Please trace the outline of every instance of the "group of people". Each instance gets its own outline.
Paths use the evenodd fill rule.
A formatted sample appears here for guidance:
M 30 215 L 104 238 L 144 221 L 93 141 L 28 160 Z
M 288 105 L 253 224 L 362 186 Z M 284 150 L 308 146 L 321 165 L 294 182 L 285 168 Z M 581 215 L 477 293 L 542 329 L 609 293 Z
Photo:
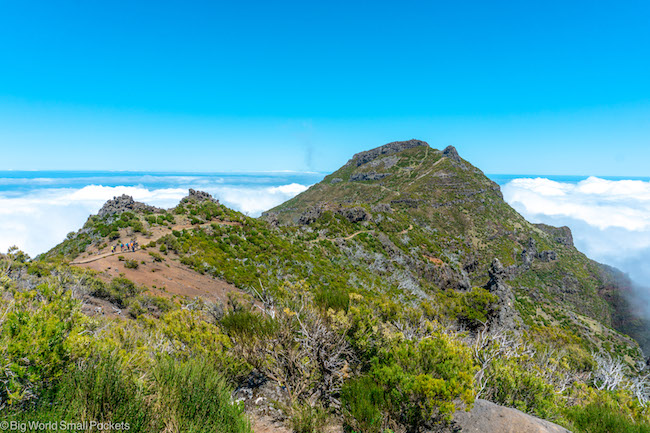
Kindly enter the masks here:
M 138 247 L 138 242 L 136 241 L 131 241 L 133 242 L 125 243 L 120 243 L 119 245 L 113 245 L 111 249 L 111 253 L 115 253 L 118 247 L 120 248 L 122 252 L 128 252 L 130 251 L 135 252 Z

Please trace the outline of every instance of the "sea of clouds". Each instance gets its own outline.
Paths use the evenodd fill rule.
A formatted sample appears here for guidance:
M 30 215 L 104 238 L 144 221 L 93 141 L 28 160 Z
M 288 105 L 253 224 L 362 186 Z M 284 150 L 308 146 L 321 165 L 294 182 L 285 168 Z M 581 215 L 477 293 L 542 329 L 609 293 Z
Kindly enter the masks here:
M 501 187 L 506 201 L 531 222 L 541 222 L 556 226 L 568 225 L 572 230 L 576 247 L 590 258 L 616 267 L 629 274 L 636 283 L 645 287 L 650 287 L 650 182 L 638 180 L 609 180 L 596 177 L 591 177 L 578 182 L 564 182 L 541 178 L 526 178 L 514 179 Z
M 107 200 L 123 194 L 131 195 L 136 200 L 159 207 L 168 208 L 175 206 L 188 193 L 186 188 L 153 188 L 142 186 L 105 186 L 92 184 L 79 188 L 38 188 L 18 193 L 0 192 L 0 251 L 5 251 L 14 244 L 33 257 L 44 252 L 62 241 L 69 232 L 77 230 L 82 227 L 89 215 L 96 213 Z M 255 217 L 307 189 L 308 185 L 296 183 L 275 186 L 243 185 L 213 185 L 200 188 L 210 193 L 227 206 Z
M 122 194 L 132 195 L 135 200 L 166 208 L 175 206 L 182 197 L 186 196 L 188 186 L 207 191 L 231 208 L 256 216 L 306 190 L 310 184 L 321 179 L 315 175 L 308 178 L 249 176 L 233 180 L 228 178 L 170 177 L 141 176 L 130 180 L 140 182 L 134 186 L 119 186 L 114 182 L 128 179 L 94 179 L 90 185 L 83 178 L 73 182 L 68 178 L 63 181 L 42 178 L 22 179 L 0 179 L 0 251 L 4 251 L 15 244 L 32 256 L 45 252 L 63 240 L 67 234 L 80 228 L 91 213 L 96 213 L 105 201 Z M 594 177 L 572 182 L 540 178 L 518 178 L 501 182 L 505 200 L 531 222 L 541 222 L 557 226 L 567 225 L 572 229 L 576 246 L 590 258 L 616 267 L 627 273 L 640 285 L 650 287 L 650 182 L 638 180 L 611 180 Z M 108 186 L 98 183 L 104 181 L 114 183 Z M 20 183 L 26 184 L 30 188 L 21 188 Z

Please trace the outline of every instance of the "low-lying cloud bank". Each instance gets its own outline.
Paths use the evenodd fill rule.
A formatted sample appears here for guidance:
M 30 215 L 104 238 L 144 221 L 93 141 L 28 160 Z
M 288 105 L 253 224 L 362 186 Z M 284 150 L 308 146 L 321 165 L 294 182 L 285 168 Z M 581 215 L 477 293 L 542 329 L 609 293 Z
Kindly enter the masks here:
M 45 252 L 63 240 L 68 233 L 81 228 L 90 214 L 96 213 L 105 202 L 115 196 L 125 194 L 133 196 L 135 200 L 163 208 L 174 207 L 187 193 L 187 188 L 167 188 L 155 189 L 138 186 L 111 186 L 89 185 L 78 189 L 70 188 L 37 189 L 21 195 L 0 195 L 0 251 L 6 251 L 11 245 L 16 245 L 32 256 Z M 227 206 L 253 216 L 258 216 L 263 211 L 282 203 L 309 187 L 295 182 L 287 185 L 273 186 L 217 186 L 213 184 L 203 189 L 212 194 Z
M 515 179 L 502 186 L 504 197 L 508 203 L 530 221 L 541 222 L 557 226 L 567 225 L 572 229 L 576 246 L 581 251 L 594 260 L 614 266 L 628 273 L 637 284 L 646 287 L 650 287 L 650 182 L 635 180 L 608 180 L 595 177 L 591 177 L 576 183 L 560 182 L 544 178 L 531 179 L 527 178 Z

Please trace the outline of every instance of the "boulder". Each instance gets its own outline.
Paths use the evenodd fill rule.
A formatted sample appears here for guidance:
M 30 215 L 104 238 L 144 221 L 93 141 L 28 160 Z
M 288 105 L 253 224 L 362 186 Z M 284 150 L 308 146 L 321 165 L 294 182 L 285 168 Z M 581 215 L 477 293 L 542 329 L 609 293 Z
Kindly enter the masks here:
M 501 406 L 485 400 L 477 399 L 469 412 L 465 411 L 460 411 L 456 412 L 452 425 L 445 430 L 438 430 L 439 433 L 453 432 L 472 433 L 571 433 L 570 431 L 556 424 L 535 417 L 524 413 L 518 410 Z

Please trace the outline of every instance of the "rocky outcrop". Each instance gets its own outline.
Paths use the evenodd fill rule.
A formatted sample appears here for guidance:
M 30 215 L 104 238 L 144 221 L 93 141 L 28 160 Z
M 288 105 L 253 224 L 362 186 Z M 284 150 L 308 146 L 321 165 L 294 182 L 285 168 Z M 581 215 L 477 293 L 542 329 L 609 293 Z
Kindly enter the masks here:
M 355 223 L 368 220 L 370 219 L 370 214 L 362 207 L 359 206 L 351 208 L 341 208 L 336 211 L 337 214 L 341 215 L 345 218 L 352 223 Z
M 308 225 L 312 223 L 318 219 L 323 213 L 323 209 L 320 207 L 314 207 L 301 214 L 296 222 L 300 225 Z
M 300 225 L 308 225 L 319 219 L 325 211 L 332 211 L 336 214 L 341 215 L 349 221 L 355 223 L 370 220 L 372 215 L 364 208 L 360 206 L 350 207 L 333 207 L 322 204 L 324 205 L 315 206 L 302 214 L 300 216 L 296 222 Z
M 386 157 L 380 158 L 374 160 L 367 164 L 371 167 L 378 167 L 383 164 L 384 169 L 389 169 L 396 165 L 399 161 L 400 160 L 399 156 L 395 155 L 394 155 Z
M 549 262 L 557 260 L 557 253 L 552 250 L 546 250 L 539 252 L 537 249 L 537 244 L 534 238 L 530 238 L 528 246 L 522 253 L 523 269 L 529 269 L 535 259 L 541 260 L 543 262 Z
M 453 146 L 448 146 L 443 150 L 442 154 L 446 157 L 455 162 L 460 163 L 461 159 L 455 147 Z
M 501 406 L 485 400 L 477 399 L 470 411 L 459 410 L 454 416 L 454 420 L 451 425 L 444 428 L 431 430 L 431 432 L 442 433 L 460 432 L 465 433 L 571 433 L 570 431 L 556 424 L 535 417 L 524 413 L 518 410 Z
M 572 233 L 570 228 L 566 226 L 556 227 L 539 223 L 541 224 L 534 224 L 534 226 L 548 234 L 552 240 L 558 243 L 569 247 L 573 247 L 574 245 Z
M 355 154 L 348 164 L 355 164 L 357 167 L 367 163 L 381 156 L 393 154 L 416 147 L 423 146 L 429 147 L 428 143 L 420 140 L 413 139 L 406 141 L 400 141 L 392 142 L 376 148 Z
M 424 266 L 422 272 L 425 279 L 431 282 L 436 286 L 444 290 L 452 289 L 465 291 L 471 289 L 471 283 L 468 276 L 464 270 L 457 270 L 436 258 L 426 257 L 427 261 Z
M 545 251 L 539 252 L 537 256 L 542 262 L 548 262 L 557 260 L 557 254 L 555 251 L 551 250 L 547 250 Z
M 507 270 L 496 257 L 492 263 L 488 271 L 489 279 L 484 288 L 498 297 L 498 309 L 491 320 L 490 327 L 501 329 L 515 329 L 517 314 L 514 307 L 514 295 L 511 288 L 505 282 L 509 275 Z
M 144 203 L 135 201 L 132 196 L 126 195 L 121 195 L 106 202 L 99 211 L 98 214 L 102 218 L 120 214 L 124 212 L 161 212 L 162 209 L 151 206 Z
M 189 194 L 181 200 L 182 203 L 193 202 L 202 202 L 207 201 L 219 204 L 219 200 L 215 199 L 212 195 L 204 191 L 198 191 L 193 189 L 189 189 Z
M 353 182 L 356 181 L 371 181 L 380 180 L 391 175 L 391 173 L 383 173 L 369 172 L 367 173 L 355 173 L 350 176 L 349 181 Z

